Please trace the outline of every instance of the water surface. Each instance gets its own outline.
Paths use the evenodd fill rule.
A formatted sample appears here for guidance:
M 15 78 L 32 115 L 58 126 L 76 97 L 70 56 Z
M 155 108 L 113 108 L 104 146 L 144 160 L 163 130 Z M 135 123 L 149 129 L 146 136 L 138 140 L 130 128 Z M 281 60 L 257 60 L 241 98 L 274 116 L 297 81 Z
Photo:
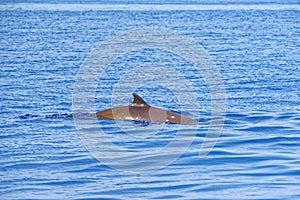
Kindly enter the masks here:
M 4 199 L 54 199 L 80 198 L 89 199 L 227 199 L 256 198 L 299 199 L 300 175 L 300 134 L 300 91 L 299 85 L 300 79 L 300 37 L 300 18 L 299 5 L 289 4 L 281 9 L 268 9 L 268 5 L 264 5 L 264 9 L 220 9 L 220 5 L 213 9 L 185 10 L 164 9 L 156 10 L 103 10 L 99 9 L 89 10 L 76 9 L 72 4 L 61 9 L 61 5 L 55 5 L 58 9 L 37 9 L 38 5 L 34 4 L 32 10 L 26 3 L 26 9 L 18 7 L 1 7 L 0 87 L 1 111 L 0 158 L 1 162 L 0 175 L 0 196 Z M 199 150 L 208 127 L 200 127 L 192 144 L 180 158 L 167 167 L 148 174 L 138 174 L 126 173 L 113 169 L 92 157 L 83 144 L 72 119 L 61 119 L 37 117 L 25 119 L 21 117 L 27 114 L 40 116 L 72 113 L 72 94 L 78 71 L 92 50 L 101 42 L 123 31 L 148 27 L 159 27 L 171 29 L 191 38 L 204 47 L 217 65 L 223 79 L 227 97 L 227 115 L 223 131 L 216 146 L 206 158 L 199 159 Z M 188 69 L 190 65 L 181 58 L 156 49 L 136 52 L 120 58 L 112 64 L 107 73 L 99 82 L 95 106 L 97 110 L 108 108 L 111 104 L 110 94 L 114 84 L 129 67 L 133 68 L 145 63 L 156 63 L 178 70 L 191 82 L 195 89 L 200 106 L 196 111 L 200 112 L 200 121 L 209 120 L 211 106 L 207 87 L 201 78 Z M 144 129 L 158 128 L 154 123 L 144 127 L 139 124 L 128 122 L 122 125 L 128 129 L 130 134 L 119 131 L 115 122 L 101 120 L 100 124 L 115 143 L 131 150 L 149 150 L 160 148 L 176 135 L 176 125 L 166 125 L 156 137 L 157 140 L 143 140 Z M 152 105 L 170 110 L 178 111 L 178 99 L 174 98 L 170 90 L 150 83 L 136 90 Z M 192 117 L 195 110 L 186 113 Z M 130 94 L 123 98 L 129 99 Z

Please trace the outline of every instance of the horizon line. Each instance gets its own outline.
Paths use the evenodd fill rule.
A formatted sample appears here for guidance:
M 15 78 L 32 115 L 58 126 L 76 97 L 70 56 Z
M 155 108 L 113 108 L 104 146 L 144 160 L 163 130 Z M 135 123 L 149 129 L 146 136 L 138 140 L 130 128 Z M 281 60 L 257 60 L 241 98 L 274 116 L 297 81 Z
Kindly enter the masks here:
M 183 11 L 220 10 L 300 10 L 300 4 L 89 4 L 67 4 L 35 3 L 34 4 L 28 3 L 10 3 L 6 4 L 0 4 L 0 10 L 34 10 L 57 11 Z

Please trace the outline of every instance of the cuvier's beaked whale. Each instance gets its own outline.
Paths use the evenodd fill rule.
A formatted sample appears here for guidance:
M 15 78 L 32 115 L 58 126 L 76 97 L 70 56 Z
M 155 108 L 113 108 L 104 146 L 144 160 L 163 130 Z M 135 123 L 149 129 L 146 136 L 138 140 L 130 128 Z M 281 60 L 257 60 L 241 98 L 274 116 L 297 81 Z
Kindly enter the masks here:
M 60 119 L 70 119 L 74 118 L 81 119 L 90 119 L 95 117 L 95 113 L 98 119 L 113 120 L 121 120 L 140 121 L 153 122 L 166 123 L 189 124 L 200 124 L 200 122 L 188 117 L 172 112 L 168 111 L 148 105 L 140 96 L 133 92 L 134 99 L 132 103 L 128 105 L 115 107 L 103 110 L 92 114 L 84 113 L 65 114 L 43 115 L 35 115 L 27 114 L 23 116 L 19 116 L 23 119 L 37 118 Z
M 101 119 L 112 120 L 139 120 L 153 122 L 169 123 L 186 124 L 199 124 L 199 122 L 191 118 L 172 112 L 168 111 L 148 105 L 140 96 L 135 93 L 133 93 L 134 99 L 132 103 L 128 105 L 110 108 L 96 113 L 97 118 Z

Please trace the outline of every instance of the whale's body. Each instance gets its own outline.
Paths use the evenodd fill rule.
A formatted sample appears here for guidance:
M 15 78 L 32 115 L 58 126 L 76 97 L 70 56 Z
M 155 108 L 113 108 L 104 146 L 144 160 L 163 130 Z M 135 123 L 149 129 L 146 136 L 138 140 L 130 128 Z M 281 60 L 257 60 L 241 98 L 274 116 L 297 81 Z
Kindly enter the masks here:
M 96 113 L 82 113 L 64 114 L 42 115 L 37 115 L 27 114 L 19 117 L 25 119 L 37 118 L 58 119 L 73 119 L 71 118 L 78 119 L 92 119 L 96 116 L 98 119 L 113 120 L 127 120 L 136 121 L 138 120 L 143 121 L 165 123 L 190 124 L 204 124 L 191 118 L 172 112 L 168 111 L 148 105 L 139 95 L 133 93 L 134 99 L 132 103 L 128 105 L 115 107 L 103 110 Z
M 140 120 L 154 122 L 168 123 L 189 124 L 198 124 L 199 122 L 191 118 L 172 112 L 168 111 L 148 105 L 140 96 L 134 93 L 133 92 L 134 99 L 132 103 L 128 105 L 111 108 L 101 111 L 100 111 L 96 113 L 97 118 L 101 119 L 112 120 Z

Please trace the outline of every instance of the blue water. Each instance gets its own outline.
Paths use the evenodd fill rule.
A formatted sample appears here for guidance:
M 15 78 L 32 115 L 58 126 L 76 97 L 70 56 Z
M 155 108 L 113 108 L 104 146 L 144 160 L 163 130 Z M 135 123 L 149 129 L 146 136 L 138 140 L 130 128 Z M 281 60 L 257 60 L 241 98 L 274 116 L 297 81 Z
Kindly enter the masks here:
M 55 5 L 51 9 L 43 8 L 38 4 L 6 5 L 0 9 L 0 56 L 0 98 L 1 102 L 0 123 L 0 199 L 200 199 L 296 199 L 300 197 L 300 54 L 300 13 L 299 4 L 288 4 L 288 7 L 269 7 L 265 4 L 259 9 L 246 9 L 241 5 L 237 5 L 233 8 L 222 9 L 222 5 L 213 9 L 185 10 L 164 9 L 163 5 L 157 10 L 129 10 L 123 9 L 101 10 L 101 6 L 94 9 L 80 9 L 80 5 Z M 206 49 L 220 71 L 226 92 L 226 119 L 222 133 L 215 147 L 205 158 L 199 159 L 199 150 L 208 127 L 203 125 L 198 129 L 194 140 L 182 156 L 166 167 L 147 173 L 130 173 L 110 167 L 92 156 L 85 146 L 72 118 L 58 119 L 44 116 L 64 116 L 72 113 L 72 96 L 78 71 L 92 51 L 102 42 L 122 32 L 148 27 L 157 27 L 170 29 L 191 38 Z M 111 103 L 110 95 L 117 78 L 126 72 L 128 66 L 136 67 L 144 63 L 156 63 L 179 70 L 193 85 L 200 107 L 184 114 L 193 117 L 194 111 L 200 112 L 200 121 L 208 121 L 211 107 L 209 94 L 204 81 L 190 70 L 186 70 L 190 65 L 177 56 L 166 54 L 156 49 L 131 53 L 113 62 L 105 77 L 100 80 L 97 90 L 95 104 L 96 110 L 108 108 Z M 131 122 L 125 122 L 121 125 L 127 129 L 127 134 L 118 129 L 117 124 L 110 121 L 98 122 L 113 142 L 131 151 L 159 149 L 175 137 L 177 125 L 170 124 L 163 127 L 156 138 L 152 135 L 150 140 L 146 140 L 143 134 L 152 129 L 157 128 L 157 124 L 142 124 Z M 149 104 L 178 112 L 179 102 L 168 89 L 152 83 L 148 83 L 136 90 Z M 124 94 L 124 98 L 129 98 L 131 94 Z M 29 114 L 37 117 L 23 117 Z

